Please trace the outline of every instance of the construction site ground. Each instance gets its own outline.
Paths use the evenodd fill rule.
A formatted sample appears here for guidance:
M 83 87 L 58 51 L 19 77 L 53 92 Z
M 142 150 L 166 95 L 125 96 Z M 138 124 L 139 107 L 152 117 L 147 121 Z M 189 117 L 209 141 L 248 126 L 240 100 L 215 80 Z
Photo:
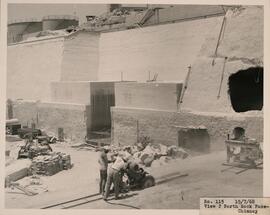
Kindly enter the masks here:
M 164 182 L 153 187 L 144 190 L 128 192 L 126 198 L 118 200 L 114 200 L 112 195 L 110 202 L 106 202 L 102 200 L 83 204 L 73 209 L 105 209 L 109 208 L 122 209 L 136 208 L 145 209 L 199 209 L 199 198 L 207 196 L 250 196 L 257 197 L 262 196 L 263 188 L 263 171 L 260 169 L 251 169 L 238 175 L 231 171 L 220 172 L 227 167 L 221 165 L 226 159 L 226 155 L 225 150 L 204 155 L 189 157 L 183 160 L 179 159 L 173 160 L 168 164 L 160 166 L 156 171 L 163 172 L 173 171 L 178 172 L 187 173 L 188 176 L 176 178 L 176 179 Z M 5 189 L 5 202 L 6 208 L 40 208 L 50 205 L 93 194 L 98 192 L 99 173 L 97 160 L 98 156 L 98 152 L 84 148 L 73 148 L 67 143 L 59 143 L 51 145 L 54 151 L 60 151 L 70 154 L 73 165 L 72 169 L 62 171 L 52 176 L 41 176 L 42 183 L 47 186 L 48 191 L 34 196 L 28 196 L 19 190 L 8 188 Z M 22 141 L 7 142 L 7 148 L 11 149 L 11 153 L 15 153 L 18 147 L 15 147 Z

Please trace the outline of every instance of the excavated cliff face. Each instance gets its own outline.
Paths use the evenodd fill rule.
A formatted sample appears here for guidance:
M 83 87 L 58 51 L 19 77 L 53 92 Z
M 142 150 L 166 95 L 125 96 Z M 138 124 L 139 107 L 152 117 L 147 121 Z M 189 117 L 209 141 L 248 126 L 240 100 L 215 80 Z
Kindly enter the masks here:
M 204 125 L 209 133 L 211 140 L 210 151 L 225 149 L 224 140 L 227 134 L 231 132 L 234 127 L 239 126 L 244 128 L 248 136 L 256 138 L 259 141 L 263 141 L 263 111 L 251 107 L 249 111 L 241 112 L 243 108 L 239 110 L 235 110 L 231 101 L 231 95 L 234 91 L 235 86 L 239 87 L 236 91 L 244 93 L 245 100 L 241 102 L 250 101 L 250 97 L 261 97 L 256 95 L 259 91 L 255 85 L 258 84 L 261 88 L 263 79 L 261 75 L 258 75 L 263 68 L 263 8 L 255 6 L 232 8 L 227 11 L 224 22 L 222 17 L 216 17 L 216 22 L 207 29 L 207 33 L 201 46 L 191 67 L 191 72 L 187 82 L 187 86 L 179 112 L 168 112 L 157 110 L 153 111 L 149 110 L 140 110 L 116 107 L 112 109 L 113 121 L 113 139 L 114 143 L 120 142 L 122 143 L 135 141 L 136 137 L 136 121 L 139 125 L 139 134 L 149 135 L 156 142 L 165 143 L 169 145 L 179 144 L 178 134 L 179 130 L 178 126 L 199 126 Z M 236 77 L 232 74 L 237 74 Z
M 227 22 L 225 28 L 224 37 L 218 49 L 218 56 L 226 56 L 233 61 L 238 59 L 242 59 L 243 63 L 248 64 L 257 64 L 263 60 L 263 22 L 264 12 L 263 7 L 249 6 L 238 9 L 233 10 L 229 10 L 226 15 Z
M 205 43 L 203 44 L 194 64 L 192 66 L 188 87 L 185 93 L 182 108 L 182 110 L 189 110 L 207 112 L 216 112 L 235 113 L 230 100 L 229 83 L 228 84 L 230 75 L 236 73 L 240 70 L 246 70 L 249 68 L 259 68 L 263 67 L 263 7 L 249 6 L 245 7 L 235 8 L 227 11 L 224 23 L 222 28 L 222 22 L 217 24 L 217 26 L 213 29 L 209 29 L 209 33 L 205 39 Z M 243 87 L 245 84 L 244 79 L 243 81 Z
M 157 25 L 129 30 L 106 33 L 101 34 L 100 38 L 99 53 L 99 80 L 121 80 L 121 73 L 124 80 L 135 81 L 145 81 L 153 78 L 154 74 L 158 74 L 158 80 L 169 81 L 179 81 L 184 80 L 190 64 L 193 64 L 200 49 L 205 40 L 205 37 L 212 31 L 217 32 L 212 36 L 216 38 L 222 21 L 222 16 L 199 19 L 161 25 Z

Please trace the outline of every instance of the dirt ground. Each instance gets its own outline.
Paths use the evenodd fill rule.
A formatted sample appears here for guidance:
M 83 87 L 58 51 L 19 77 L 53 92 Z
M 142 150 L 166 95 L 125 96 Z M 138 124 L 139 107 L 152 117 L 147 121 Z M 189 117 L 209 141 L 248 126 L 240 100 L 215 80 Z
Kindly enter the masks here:
M 136 208 L 145 209 L 199 209 L 199 198 L 206 196 L 262 196 L 263 188 L 263 170 L 249 170 L 238 175 L 231 171 L 220 172 L 227 167 L 221 165 L 225 160 L 226 156 L 224 151 L 194 157 L 190 157 L 183 160 L 175 160 L 166 165 L 161 166 L 158 168 L 148 170 L 154 175 L 176 171 L 189 174 L 185 177 L 180 177 L 170 181 L 166 181 L 153 187 L 144 190 L 131 192 L 127 194 L 126 198 L 119 200 L 110 200 L 109 202 L 99 201 L 80 205 L 75 209 L 105 209 L 109 208 L 122 209 Z M 52 147 L 54 151 L 62 151 L 70 154 L 72 162 L 74 165 L 72 169 L 62 171 L 52 176 L 43 176 L 40 178 L 43 184 L 47 187 L 48 191 L 34 196 L 28 196 L 16 189 L 12 190 L 9 188 L 5 188 L 5 204 L 6 208 L 40 208 L 49 205 L 93 194 L 98 192 L 98 184 L 99 174 L 97 161 L 98 153 L 96 152 L 84 149 L 72 148 L 67 144 L 54 144 Z M 7 142 L 7 148 L 13 148 L 13 154 L 19 142 Z

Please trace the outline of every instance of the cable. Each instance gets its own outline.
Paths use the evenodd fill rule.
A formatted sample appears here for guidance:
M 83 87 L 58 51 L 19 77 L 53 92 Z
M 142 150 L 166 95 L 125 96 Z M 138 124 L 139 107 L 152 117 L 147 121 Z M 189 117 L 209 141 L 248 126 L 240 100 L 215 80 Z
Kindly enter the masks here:
M 217 53 L 219 45 L 220 45 L 221 37 L 224 37 L 225 26 L 226 18 L 226 14 L 223 19 L 221 27 L 218 38 L 214 54 L 212 62 L 212 66 L 214 66 L 215 62 L 215 58 L 217 57 Z
M 219 100 L 220 96 L 221 90 L 224 77 L 225 67 L 227 61 L 227 57 L 225 57 L 224 60 L 222 72 L 221 77 L 219 88 L 218 94 L 217 97 Z

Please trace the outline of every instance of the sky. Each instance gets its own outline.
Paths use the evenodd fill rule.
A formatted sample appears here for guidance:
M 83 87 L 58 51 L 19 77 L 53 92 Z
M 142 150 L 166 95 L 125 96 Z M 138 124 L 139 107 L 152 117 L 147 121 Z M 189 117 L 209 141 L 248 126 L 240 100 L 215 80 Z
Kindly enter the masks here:
M 19 19 L 30 18 L 35 18 L 40 19 L 44 16 L 53 15 L 75 15 L 79 17 L 80 23 L 80 24 L 86 22 L 86 15 L 99 15 L 106 12 L 108 8 L 109 7 L 105 4 L 8 4 L 8 21 L 21 20 Z

